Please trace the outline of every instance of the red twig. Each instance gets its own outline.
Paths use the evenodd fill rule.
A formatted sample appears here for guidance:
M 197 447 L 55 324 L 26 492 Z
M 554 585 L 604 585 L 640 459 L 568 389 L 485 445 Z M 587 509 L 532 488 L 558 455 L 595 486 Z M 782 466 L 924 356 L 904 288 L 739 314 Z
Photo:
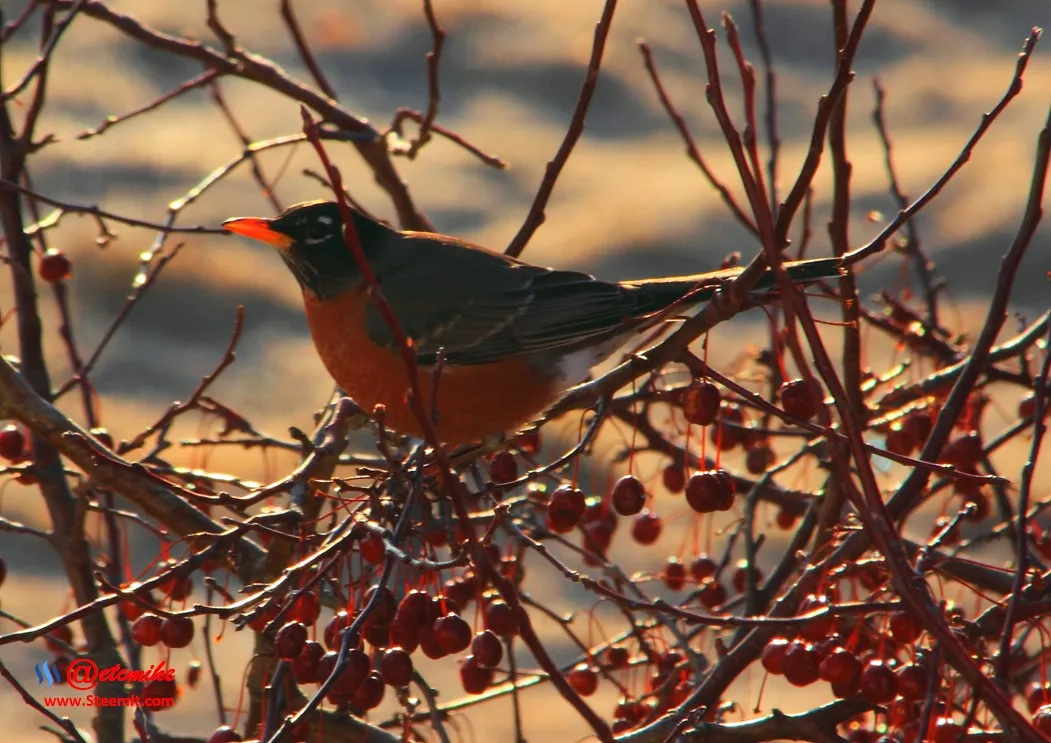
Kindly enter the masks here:
M 87 0 L 76 0 L 71 5 L 68 13 L 54 27 L 47 42 L 40 51 L 34 63 L 27 69 L 22 78 L 9 89 L 3 92 L 3 99 L 12 98 L 18 95 L 49 62 L 58 43 L 62 36 L 85 5 Z
M 866 26 L 874 8 L 875 0 L 864 0 L 853 23 L 846 43 L 839 52 L 837 58 L 837 73 L 827 94 L 820 99 L 816 113 L 808 152 L 797 178 L 778 213 L 775 233 L 779 244 L 783 244 L 796 213 L 805 197 L 820 164 L 826 133 L 832 113 L 839 99 L 854 76 L 851 67 Z
M 461 135 L 437 124 L 432 122 L 429 127 L 431 132 L 445 138 L 459 146 L 488 166 L 500 170 L 507 169 L 507 163 L 497 156 L 487 153 L 468 141 Z M 406 108 L 399 108 L 393 119 L 389 131 L 401 134 L 403 119 L 409 119 L 420 125 L 424 120 L 424 115 L 417 111 Z M 401 155 L 407 154 L 409 148 L 405 146 L 392 148 L 392 154 Z
M 905 250 L 911 258 L 923 292 L 927 307 L 926 324 L 934 330 L 939 327 L 937 292 L 933 275 L 933 263 L 922 249 L 915 220 L 910 218 L 903 223 L 907 239 Z M 899 181 L 893 160 L 893 148 L 884 113 L 885 92 L 878 79 L 874 79 L 873 84 L 876 100 L 872 116 L 883 147 L 885 164 L 891 193 L 897 203 L 899 211 L 905 211 L 909 205 L 909 201 Z
M 138 116 L 155 110 L 186 93 L 206 85 L 218 77 L 218 72 L 210 68 L 199 75 L 184 82 L 170 91 L 155 98 L 144 105 L 118 116 L 109 116 L 100 124 L 94 128 L 85 130 L 77 134 L 76 139 L 85 140 L 106 132 L 113 126 L 127 121 Z
M 440 100 L 439 75 L 439 63 L 445 39 L 445 32 L 438 24 L 432 4 L 432 0 L 423 0 L 424 13 L 433 39 L 433 49 L 427 53 L 426 58 L 428 89 L 428 103 L 417 136 L 407 149 L 406 156 L 410 159 L 414 159 L 420 150 L 431 139 L 431 130 L 438 112 Z
M 777 185 L 780 142 L 778 131 L 776 76 L 766 31 L 761 0 L 749 0 L 753 18 L 753 25 L 759 49 L 763 62 L 765 81 L 765 120 L 767 132 L 768 145 L 770 149 L 768 163 L 768 190 L 770 194 L 772 212 L 776 214 L 778 206 Z
M 1037 43 L 1042 35 L 1042 30 L 1034 27 L 1024 42 L 1022 51 L 1018 56 L 1015 71 L 1007 90 L 1000 100 L 991 111 L 983 115 L 980 123 L 957 157 L 945 172 L 931 187 L 906 209 L 902 209 L 894 219 L 875 237 L 865 245 L 847 254 L 844 258 L 849 265 L 861 260 L 869 255 L 882 251 L 888 239 L 937 196 L 954 175 L 970 160 L 975 147 L 989 128 L 1017 95 L 1021 92 L 1024 74 Z
M 554 158 L 547 165 L 544 177 L 525 220 L 522 226 L 504 253 L 512 257 L 520 256 L 534 233 L 545 220 L 545 208 L 554 188 L 555 184 L 584 128 L 585 119 L 597 83 L 604 50 L 618 0 L 606 0 L 601 18 L 596 26 L 592 51 L 583 85 L 571 120 L 562 143 Z
M 303 34 L 294 10 L 291 0 L 281 0 L 280 9 L 281 16 L 288 28 L 300 57 L 320 89 L 333 100 L 338 100 L 338 96 L 317 61 Z
M 1010 598 L 1005 612 L 1003 628 L 1000 639 L 996 678 L 1004 684 L 1009 677 L 1012 654 L 1011 647 L 1021 599 L 1029 565 L 1028 528 L 1027 521 L 1034 473 L 1038 464 L 1042 443 L 1047 431 L 1047 396 L 1048 383 L 1051 378 L 1051 342 L 1049 342 L 1039 374 L 1034 384 L 1033 438 L 1028 459 L 1023 466 L 1019 486 L 1018 513 L 1015 524 L 1015 574 Z
M 265 176 L 257 153 L 251 149 L 252 142 L 234 115 L 221 91 L 218 81 L 212 81 L 209 85 L 209 91 L 213 100 L 224 116 L 243 147 L 243 152 L 246 153 L 253 177 L 260 189 L 268 200 L 275 211 L 282 212 L 282 207 L 276 196 L 272 185 Z
M 745 126 L 743 132 L 743 138 L 751 166 L 751 172 L 756 182 L 756 188 L 762 194 L 767 194 L 767 189 L 759 157 L 758 144 L 758 129 L 755 99 L 756 84 L 754 67 L 745 58 L 741 46 L 737 27 L 729 13 L 725 11 L 722 16 L 722 22 L 727 35 L 727 40 L 736 62 L 742 85 L 744 104 Z
M 136 280 L 133 285 L 133 290 L 126 300 L 120 311 L 107 328 L 92 354 L 84 364 L 75 368 L 74 375 L 66 382 L 60 386 L 54 394 L 54 399 L 57 400 L 82 381 L 92 370 L 110 341 L 135 306 L 147 290 L 155 283 L 161 272 L 170 261 L 174 259 L 183 246 L 182 242 L 173 247 L 172 251 L 158 260 L 152 266 L 152 270 L 141 274 L 141 280 Z
M 723 201 L 737 219 L 749 232 L 758 237 L 758 231 L 752 219 L 742 210 L 729 190 L 717 177 L 704 159 L 682 115 L 675 106 L 665 88 L 656 66 L 651 49 L 648 43 L 640 41 L 638 45 L 644 60 L 644 64 L 662 104 L 682 138 L 686 147 L 687 156 L 698 166 L 709 183 L 719 194 Z
M 165 414 L 130 441 L 120 446 L 118 451 L 122 455 L 141 447 L 149 437 L 158 432 L 167 429 L 176 417 L 194 408 L 198 400 L 210 386 L 235 359 L 235 350 L 243 329 L 245 315 L 243 306 L 238 306 L 232 335 L 225 351 L 220 361 L 213 371 L 204 377 L 188 398 L 184 401 L 173 404 Z

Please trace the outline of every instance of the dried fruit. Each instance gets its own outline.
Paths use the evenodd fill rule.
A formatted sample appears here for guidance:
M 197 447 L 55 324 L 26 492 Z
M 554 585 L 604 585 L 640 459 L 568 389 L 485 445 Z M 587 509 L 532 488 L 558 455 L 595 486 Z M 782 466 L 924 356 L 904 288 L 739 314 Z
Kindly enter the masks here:
M 620 515 L 629 516 L 638 514 L 644 507 L 646 500 L 646 494 L 643 485 L 639 479 L 629 474 L 620 478 L 614 486 L 611 496 L 611 503 L 614 510 Z
M 714 422 L 718 414 L 721 402 L 721 396 L 717 387 L 711 382 L 704 380 L 694 380 L 681 394 L 680 398 L 684 416 L 689 423 L 706 426 Z

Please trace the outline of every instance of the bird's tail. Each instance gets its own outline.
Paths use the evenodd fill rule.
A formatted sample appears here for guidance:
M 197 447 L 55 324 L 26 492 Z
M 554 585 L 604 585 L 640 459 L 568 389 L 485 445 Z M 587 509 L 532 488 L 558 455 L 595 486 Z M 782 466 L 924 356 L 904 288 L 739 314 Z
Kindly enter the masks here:
M 685 306 L 710 300 L 720 288 L 726 286 L 744 271 L 742 266 L 695 275 L 628 281 L 621 283 L 625 286 L 635 287 L 645 299 L 644 304 L 655 309 L 669 306 L 685 298 Z M 803 285 L 826 279 L 839 278 L 845 271 L 840 258 L 831 257 L 792 261 L 788 261 L 783 264 L 795 284 Z M 776 288 L 776 280 L 772 271 L 768 268 L 752 288 L 753 294 L 765 293 Z

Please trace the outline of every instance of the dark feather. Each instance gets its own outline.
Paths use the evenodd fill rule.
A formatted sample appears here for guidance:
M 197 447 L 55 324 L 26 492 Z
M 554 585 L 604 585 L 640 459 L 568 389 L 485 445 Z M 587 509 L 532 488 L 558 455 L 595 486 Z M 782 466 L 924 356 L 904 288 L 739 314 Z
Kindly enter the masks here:
M 691 304 L 709 299 L 717 289 L 741 272 L 736 269 L 677 279 L 613 283 L 600 281 L 587 274 L 532 266 L 449 237 L 420 233 L 401 233 L 397 239 L 388 239 L 373 264 L 385 296 L 406 333 L 414 339 L 420 364 L 434 364 L 438 349 L 443 347 L 447 363 L 455 365 L 485 364 L 513 357 L 553 351 L 569 352 L 604 343 L 651 321 L 651 316 L 669 306 L 703 281 L 706 289 L 690 299 Z M 837 272 L 835 259 L 792 264 L 789 269 L 803 280 L 834 276 Z M 371 306 L 366 319 L 369 336 L 382 346 L 393 348 L 393 337 L 379 312 Z

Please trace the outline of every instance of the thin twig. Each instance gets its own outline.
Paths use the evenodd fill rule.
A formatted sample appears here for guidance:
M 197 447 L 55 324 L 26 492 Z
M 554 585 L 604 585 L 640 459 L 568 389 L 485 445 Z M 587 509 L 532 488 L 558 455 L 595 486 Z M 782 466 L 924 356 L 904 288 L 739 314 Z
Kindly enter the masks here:
M 563 140 L 555 156 L 547 165 L 544 176 L 525 221 L 505 251 L 508 256 L 519 257 L 533 235 L 545 220 L 545 208 L 557 181 L 583 131 L 586 115 L 598 80 L 603 54 L 618 0 L 606 0 L 601 18 L 596 26 L 592 50 L 583 85 L 571 120 Z

